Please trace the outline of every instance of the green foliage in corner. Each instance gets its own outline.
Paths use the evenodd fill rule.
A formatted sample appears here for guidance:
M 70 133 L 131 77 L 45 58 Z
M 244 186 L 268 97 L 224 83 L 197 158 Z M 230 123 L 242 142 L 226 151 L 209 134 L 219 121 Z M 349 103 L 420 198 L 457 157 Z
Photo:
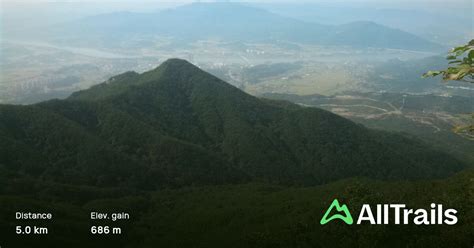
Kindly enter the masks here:
M 447 57 L 450 65 L 447 69 L 438 71 L 430 71 L 424 74 L 423 77 L 432 77 L 436 76 L 441 75 L 445 81 L 462 81 L 472 83 L 474 83 L 474 40 L 471 40 L 468 44 L 461 46 L 453 48 Z

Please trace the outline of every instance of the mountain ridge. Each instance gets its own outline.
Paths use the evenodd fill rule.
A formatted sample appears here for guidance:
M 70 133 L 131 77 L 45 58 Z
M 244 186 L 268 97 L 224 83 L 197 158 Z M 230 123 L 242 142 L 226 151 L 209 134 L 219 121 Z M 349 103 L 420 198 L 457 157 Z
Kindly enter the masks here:
M 64 31 L 69 31 L 73 35 L 79 31 L 84 35 L 90 35 L 105 38 L 107 33 L 115 37 L 125 38 L 130 35 L 142 34 L 147 35 L 160 35 L 183 40 L 194 41 L 212 38 L 228 40 L 242 40 L 250 42 L 275 41 L 285 40 L 292 42 L 321 45 L 335 45 L 352 46 L 360 48 L 368 48 L 372 47 L 426 51 L 440 51 L 446 49 L 442 46 L 410 33 L 378 24 L 374 25 L 359 25 L 366 22 L 356 22 L 343 25 L 329 25 L 307 22 L 279 15 L 266 10 L 242 4 L 232 3 L 194 3 L 153 13 L 143 13 L 121 12 L 105 14 L 89 17 L 68 24 L 60 28 Z
M 0 134 L 6 137 L 0 145 L 0 164 L 4 164 L 14 172 L 24 176 L 34 174 L 46 179 L 61 182 L 65 180 L 78 184 L 107 185 L 117 185 L 152 189 L 169 186 L 176 187 L 185 185 L 218 184 L 253 180 L 286 184 L 313 185 L 350 177 L 365 177 L 388 180 L 395 179 L 409 180 L 446 177 L 466 167 L 463 163 L 445 154 L 430 148 L 422 142 L 393 134 L 371 130 L 324 110 L 313 108 L 306 108 L 288 103 L 262 99 L 247 94 L 183 60 L 170 59 L 154 70 L 140 74 L 128 72 L 115 77 L 90 89 L 76 93 L 66 100 L 54 100 L 28 106 L 0 105 Z M 35 164 L 20 155 L 22 150 L 33 152 L 40 162 Z M 15 144 L 21 144 L 22 149 L 14 151 Z

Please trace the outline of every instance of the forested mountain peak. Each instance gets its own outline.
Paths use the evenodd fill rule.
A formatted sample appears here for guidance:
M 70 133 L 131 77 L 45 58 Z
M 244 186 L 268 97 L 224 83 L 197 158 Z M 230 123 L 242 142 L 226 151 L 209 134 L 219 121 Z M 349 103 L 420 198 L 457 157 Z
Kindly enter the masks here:
M 55 181 L 108 186 L 120 185 L 150 189 L 167 186 L 226 183 L 253 180 L 291 184 L 314 185 L 344 178 L 360 176 L 381 179 L 405 179 L 438 178 L 450 175 L 466 167 L 462 162 L 417 140 L 396 134 L 371 130 L 324 110 L 304 107 L 284 102 L 261 99 L 248 94 L 204 71 L 184 60 L 170 59 L 151 71 L 143 73 L 128 72 L 115 76 L 103 83 L 73 94 L 67 100 L 55 100 L 28 106 L 0 105 L 0 164 L 5 164 L 17 176 L 32 175 Z
M 241 97 L 250 97 L 233 86 L 202 70 L 185 60 L 174 58 L 165 61 L 159 66 L 152 70 L 139 74 L 135 72 L 127 72 L 111 78 L 105 82 L 85 90 L 74 93 L 68 98 L 72 100 L 103 100 L 115 97 L 121 97 L 134 91 L 141 91 L 143 90 L 148 92 L 163 93 L 167 92 L 173 94 L 184 93 L 189 94 L 192 92 L 202 94 L 212 93 L 227 94 L 237 94 Z

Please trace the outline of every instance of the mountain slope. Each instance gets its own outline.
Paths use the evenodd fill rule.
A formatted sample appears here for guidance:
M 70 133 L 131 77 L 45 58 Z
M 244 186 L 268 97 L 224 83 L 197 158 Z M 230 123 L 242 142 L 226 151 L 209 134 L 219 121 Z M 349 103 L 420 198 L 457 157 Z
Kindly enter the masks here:
M 300 107 L 292 104 L 255 98 L 226 83 L 183 60 L 170 59 L 154 70 L 142 74 L 125 73 L 91 89 L 75 93 L 65 100 L 55 100 L 29 106 L 15 106 L 1 105 L 0 110 L 0 133 L 4 138 L 0 146 L 0 164 L 21 175 L 33 175 L 56 181 L 64 181 L 78 173 L 80 180 L 72 181 L 79 184 L 131 185 L 141 188 L 150 188 L 196 184 L 211 184 L 252 180 L 311 185 L 354 176 L 363 176 L 381 179 L 411 179 L 444 177 L 462 169 L 466 166 L 452 157 L 430 148 L 418 141 L 388 133 L 372 131 L 322 109 Z M 21 156 L 22 149 L 32 153 L 38 158 L 34 170 L 28 169 L 32 162 L 30 157 Z M 12 150 L 15 145 L 21 149 Z
M 243 174 L 228 167 L 224 161 L 213 153 L 191 144 L 168 137 L 161 136 L 137 121 L 122 113 L 101 106 L 86 104 L 73 104 L 53 101 L 45 104 L 58 104 L 63 112 L 72 115 L 78 119 L 69 119 L 61 115 L 40 106 L 0 106 L 1 126 L 0 164 L 16 173 L 18 177 L 37 177 L 43 180 L 50 180 L 64 183 L 94 185 L 103 187 L 116 186 L 150 189 L 165 186 L 178 186 L 191 184 L 228 183 L 242 180 Z M 148 148 L 147 154 L 141 149 Z M 103 123 L 95 122 L 104 119 Z
M 313 187 L 285 187 L 269 184 L 248 184 L 190 187 L 143 192 L 136 192 L 129 190 L 65 185 L 41 182 L 26 182 L 0 187 L 0 217 L 0 230 L 5 231 L 1 242 L 12 247 L 83 247 L 86 243 L 88 248 L 117 247 L 197 247 L 201 248 L 226 247 L 230 248 L 293 247 L 335 247 L 339 248 L 356 247 L 406 247 L 469 247 L 473 241 L 474 201 L 474 170 L 461 173 L 447 179 L 415 182 L 386 182 L 356 179 L 350 179 Z M 379 203 L 403 203 L 409 208 L 429 209 L 431 203 L 443 204 L 443 208 L 456 208 L 459 222 L 454 225 L 415 225 L 410 221 L 408 225 L 346 225 L 339 219 L 324 225 L 318 223 L 335 197 L 348 207 L 355 220 L 363 204 L 371 204 L 373 211 Z M 26 238 L 11 231 L 15 210 L 33 208 L 38 211 L 49 211 L 62 219 L 48 223 L 49 228 L 56 231 L 46 238 Z M 120 225 L 123 235 L 104 238 L 91 238 L 89 230 L 92 222 L 83 216 L 89 216 L 91 211 L 108 212 L 112 209 L 133 214 L 133 218 L 125 222 L 101 221 L 110 225 Z M 38 222 L 24 222 L 34 225 Z
M 364 48 L 371 47 L 402 49 L 429 51 L 443 49 L 441 46 L 406 32 L 369 22 L 357 22 L 341 26 L 324 25 L 306 22 L 278 15 L 265 10 L 235 3 L 195 3 L 155 13 L 140 13 L 122 12 L 112 13 L 89 17 L 57 28 L 61 29 L 61 34 L 68 33 L 73 38 L 83 38 L 89 36 L 112 42 L 127 40 L 138 35 L 172 37 L 178 40 L 194 41 L 212 38 L 235 41 L 262 42 L 288 41 L 293 42 L 324 45 L 339 45 L 360 47 Z M 76 36 L 81 33 L 81 37 Z

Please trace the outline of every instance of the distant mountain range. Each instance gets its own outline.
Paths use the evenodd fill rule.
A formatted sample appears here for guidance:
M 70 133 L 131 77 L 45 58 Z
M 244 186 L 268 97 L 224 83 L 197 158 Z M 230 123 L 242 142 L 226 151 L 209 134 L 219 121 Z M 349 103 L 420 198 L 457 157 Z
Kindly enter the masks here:
M 403 30 L 417 35 L 431 41 L 451 46 L 454 46 L 465 43 L 472 35 L 472 21 L 471 4 L 467 1 L 463 3 L 459 2 L 453 9 L 444 7 L 444 11 L 436 11 L 429 6 L 425 4 L 421 6 L 412 5 L 408 8 L 402 8 L 393 6 L 389 7 L 379 3 L 376 8 L 368 4 L 341 2 L 329 2 L 297 3 L 293 2 L 285 3 L 265 3 L 255 4 L 257 6 L 278 14 L 309 22 L 313 22 L 325 24 L 343 24 L 361 20 L 372 21 L 382 25 Z
M 307 22 L 278 15 L 262 9 L 234 3 L 195 3 L 155 13 L 143 13 L 121 12 L 93 16 L 55 27 L 63 40 L 66 36 L 68 40 L 91 38 L 111 43 L 136 38 L 137 35 L 145 35 L 167 37 L 172 37 L 179 40 L 192 41 L 214 38 L 226 40 L 254 42 L 274 42 L 283 41 L 322 45 L 351 46 L 359 48 L 366 48 L 370 47 L 415 50 L 424 51 L 445 51 L 442 46 L 401 30 L 391 28 L 371 22 L 355 22 L 343 25 L 325 25 Z
M 302 185 L 314 185 L 344 178 L 361 176 L 379 179 L 409 179 L 438 178 L 450 175 L 466 167 L 464 163 L 419 141 L 390 133 L 371 130 L 324 110 L 297 106 L 288 102 L 260 99 L 247 94 L 183 60 L 171 59 L 155 69 L 141 74 L 129 72 L 114 77 L 103 83 L 73 94 L 67 100 L 54 100 L 26 106 L 0 105 L 0 169 L 12 178 L 30 177 L 62 183 L 99 186 L 120 186 L 144 189 L 154 189 L 166 186 L 174 186 L 258 181 Z

